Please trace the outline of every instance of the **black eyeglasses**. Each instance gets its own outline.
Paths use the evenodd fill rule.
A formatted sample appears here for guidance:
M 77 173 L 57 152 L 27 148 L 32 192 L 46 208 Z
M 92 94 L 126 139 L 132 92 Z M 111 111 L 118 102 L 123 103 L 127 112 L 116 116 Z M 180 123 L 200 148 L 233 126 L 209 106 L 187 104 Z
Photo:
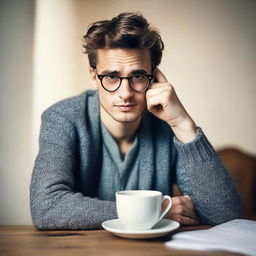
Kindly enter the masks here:
M 153 75 L 141 74 L 136 74 L 126 77 L 122 77 L 118 75 L 114 74 L 101 75 L 97 74 L 98 79 L 101 81 L 101 84 L 104 89 L 110 92 L 113 92 L 119 89 L 121 85 L 123 79 L 128 79 L 129 85 L 131 89 L 137 92 L 142 92 L 146 90 L 147 90 L 153 79 Z

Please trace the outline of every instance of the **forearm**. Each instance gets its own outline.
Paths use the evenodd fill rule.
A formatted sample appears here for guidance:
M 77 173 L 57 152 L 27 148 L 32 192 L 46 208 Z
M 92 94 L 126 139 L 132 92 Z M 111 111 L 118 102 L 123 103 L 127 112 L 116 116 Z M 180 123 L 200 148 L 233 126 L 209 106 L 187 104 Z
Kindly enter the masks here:
M 107 201 L 100 200 L 88 197 L 84 197 L 81 193 L 64 192 L 60 192 L 50 199 L 48 198 L 32 198 L 31 203 L 31 210 L 33 222 L 36 227 L 41 230 L 45 230 L 72 229 L 72 230 L 79 229 L 100 229 L 103 221 L 116 218 L 116 213 L 115 202 Z
M 199 130 L 196 139 L 190 143 L 184 144 L 176 140 L 175 142 L 178 152 L 179 157 L 177 175 L 177 181 L 178 185 L 184 194 L 188 194 L 191 198 L 202 223 L 213 224 L 218 224 L 234 218 L 239 218 L 241 215 L 241 199 L 237 190 L 229 173 L 224 166 L 209 142 L 200 129 Z
M 40 170 L 35 169 L 30 188 L 31 209 L 32 219 L 35 226 L 39 229 L 97 229 L 101 228 L 101 223 L 106 220 L 116 218 L 116 209 L 115 202 L 109 201 L 105 201 L 84 196 L 83 193 L 73 192 L 71 187 L 67 181 L 59 177 L 44 177 L 40 175 Z

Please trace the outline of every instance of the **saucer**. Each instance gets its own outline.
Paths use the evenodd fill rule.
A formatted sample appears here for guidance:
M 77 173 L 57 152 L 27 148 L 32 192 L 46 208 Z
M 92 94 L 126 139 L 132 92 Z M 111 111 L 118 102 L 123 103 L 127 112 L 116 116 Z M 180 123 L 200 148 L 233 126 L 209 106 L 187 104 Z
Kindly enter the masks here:
M 166 235 L 170 232 L 178 228 L 181 225 L 177 222 L 169 219 L 164 219 L 160 220 L 157 224 L 150 229 L 148 230 L 134 230 L 125 228 L 119 220 L 120 219 L 115 219 L 111 220 L 105 221 L 102 223 L 102 227 L 108 231 L 120 237 L 129 238 L 143 239 L 160 237 Z

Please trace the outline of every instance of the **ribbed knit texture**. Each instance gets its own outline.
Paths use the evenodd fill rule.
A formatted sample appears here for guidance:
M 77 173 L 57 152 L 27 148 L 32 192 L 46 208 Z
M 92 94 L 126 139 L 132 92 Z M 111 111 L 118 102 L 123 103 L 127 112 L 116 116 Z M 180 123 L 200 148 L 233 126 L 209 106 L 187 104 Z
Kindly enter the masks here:
M 116 187 L 101 186 L 102 170 L 107 170 L 111 178 L 112 170 L 106 162 L 102 161 L 103 144 L 101 134 L 98 93 L 94 91 L 87 91 L 79 96 L 64 100 L 47 109 L 43 114 L 40 134 L 39 153 L 36 159 L 30 186 L 31 210 L 33 222 L 38 229 L 90 229 L 101 228 L 101 223 L 105 220 L 117 218 L 115 203 L 113 200 Z M 167 124 L 145 111 L 138 132 L 138 162 L 139 168 L 137 189 L 153 189 L 158 190 L 165 194 L 171 194 L 171 186 L 176 177 L 179 186 L 184 194 L 190 195 L 196 208 L 197 213 L 202 223 L 217 224 L 241 216 L 241 202 L 240 197 L 229 174 L 221 162 L 200 128 L 198 128 L 196 140 L 185 145 L 173 137 L 173 133 Z M 105 191 L 107 196 L 101 196 Z

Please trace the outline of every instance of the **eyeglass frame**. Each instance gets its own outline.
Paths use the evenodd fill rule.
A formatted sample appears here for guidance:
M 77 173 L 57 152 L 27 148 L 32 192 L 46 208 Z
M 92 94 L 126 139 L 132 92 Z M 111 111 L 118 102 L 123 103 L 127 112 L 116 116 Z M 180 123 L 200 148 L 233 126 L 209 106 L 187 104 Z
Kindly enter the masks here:
M 96 74 L 97 76 L 100 81 L 102 86 L 106 91 L 110 92 L 114 92 L 118 90 L 121 86 L 123 78 L 124 79 L 128 79 L 128 82 L 129 86 L 133 91 L 138 92 L 143 92 L 147 90 L 152 82 L 154 78 L 154 76 L 153 75 L 145 74 L 134 74 L 130 76 L 128 76 L 122 77 L 118 75 L 114 75 L 112 76 L 117 76 L 120 80 L 120 82 L 118 86 L 115 90 L 110 90 L 108 89 L 104 86 L 102 81 L 104 77 L 109 76 L 107 75 L 111 75 L 109 74 L 101 75 L 97 73 Z M 146 87 L 142 90 L 136 90 L 133 88 L 132 87 L 130 83 L 130 78 L 136 75 L 142 75 L 148 78 L 148 83 Z

